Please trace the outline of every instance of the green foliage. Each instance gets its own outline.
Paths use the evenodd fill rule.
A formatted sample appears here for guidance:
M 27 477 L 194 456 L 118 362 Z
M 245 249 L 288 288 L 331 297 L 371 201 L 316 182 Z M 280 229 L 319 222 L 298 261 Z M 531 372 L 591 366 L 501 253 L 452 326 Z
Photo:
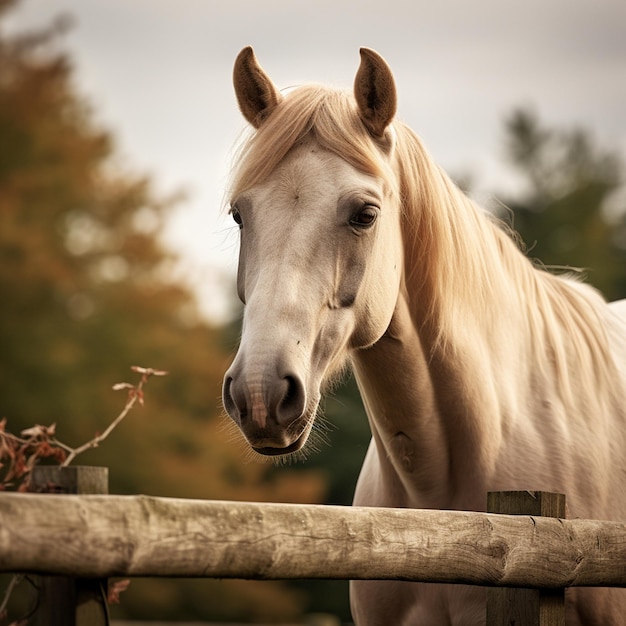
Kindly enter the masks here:
M 565 130 L 544 128 L 535 114 L 525 110 L 517 110 L 509 119 L 506 126 L 508 157 L 525 182 L 525 190 L 519 198 L 505 200 L 505 205 L 511 208 L 514 214 L 514 226 L 528 247 L 530 254 L 549 266 L 569 266 L 586 270 L 589 281 L 603 292 L 609 300 L 626 296 L 626 206 L 617 204 L 618 191 L 623 191 L 626 177 L 622 161 L 617 153 L 598 148 L 587 131 L 581 129 Z

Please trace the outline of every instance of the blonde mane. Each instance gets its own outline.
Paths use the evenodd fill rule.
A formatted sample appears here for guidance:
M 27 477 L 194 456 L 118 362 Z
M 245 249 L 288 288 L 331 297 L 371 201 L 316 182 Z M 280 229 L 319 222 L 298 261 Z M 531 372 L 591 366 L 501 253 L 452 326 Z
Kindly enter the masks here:
M 436 325 L 440 343 L 446 344 L 472 318 L 488 333 L 496 327 L 508 332 L 503 326 L 510 322 L 503 310 L 518 312 L 516 322 L 524 327 L 539 373 L 554 376 L 565 401 L 573 404 L 581 393 L 593 397 L 611 381 L 617 381 L 604 330 L 601 308 L 604 302 L 595 291 L 574 281 L 553 275 L 534 266 L 500 225 L 463 193 L 435 163 L 411 129 L 397 121 L 393 123 L 396 158 L 388 161 L 361 121 L 351 94 L 321 86 L 309 85 L 292 90 L 239 151 L 229 190 L 231 200 L 270 175 L 291 149 L 306 138 L 313 137 L 320 146 L 338 155 L 360 171 L 383 178 L 400 197 L 405 222 L 404 235 L 407 258 L 405 276 L 408 291 L 426 298 L 426 309 L 414 314 L 416 324 L 431 323 Z
M 467 325 L 468 318 L 478 320 L 485 333 L 495 333 L 495 329 L 502 327 L 504 334 L 514 332 L 514 322 L 523 325 L 537 369 L 541 375 L 552 375 L 565 402 L 574 405 L 580 396 L 599 397 L 611 382 L 618 380 L 604 329 L 606 321 L 602 318 L 605 302 L 595 290 L 569 276 L 557 276 L 536 266 L 523 254 L 513 233 L 464 194 L 434 162 L 410 127 L 396 123 L 398 137 L 397 160 L 405 215 L 409 216 L 406 248 L 416 255 L 408 263 L 407 283 L 409 291 L 430 295 L 427 316 L 436 321 L 441 340 L 445 341 Z

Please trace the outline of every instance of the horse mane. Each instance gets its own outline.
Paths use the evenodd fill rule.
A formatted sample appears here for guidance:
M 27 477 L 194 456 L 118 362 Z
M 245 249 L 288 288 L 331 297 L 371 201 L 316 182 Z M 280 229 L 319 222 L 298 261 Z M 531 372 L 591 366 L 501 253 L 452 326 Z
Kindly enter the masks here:
M 446 344 L 451 336 L 458 338 L 460 329 L 478 330 L 495 342 L 505 342 L 521 330 L 529 343 L 527 348 L 538 376 L 552 379 L 563 400 L 570 409 L 580 411 L 580 398 L 596 398 L 601 405 L 607 395 L 614 396 L 618 391 L 611 388 L 611 382 L 619 380 L 605 330 L 606 302 L 595 289 L 582 283 L 573 272 L 558 276 L 532 262 L 521 250 L 518 236 L 502 222 L 483 209 L 458 188 L 427 152 L 414 132 L 404 124 L 394 122 L 398 139 L 396 149 L 405 222 L 405 247 L 413 255 L 407 262 L 407 292 L 427 296 L 427 308 L 419 313 L 425 320 L 437 320 L 435 332 L 440 343 Z M 471 334 L 464 340 L 473 342 Z
M 497 328 L 514 333 L 509 313 L 514 312 L 517 323 L 522 325 L 531 343 L 529 348 L 541 375 L 552 375 L 562 396 L 574 403 L 582 384 L 590 398 L 599 393 L 599 387 L 616 378 L 604 326 L 602 307 L 605 303 L 596 291 L 573 280 L 553 275 L 533 265 L 501 224 L 462 192 L 433 160 L 413 131 L 401 122 L 393 121 L 396 160 L 387 160 L 361 121 L 352 94 L 322 86 L 306 85 L 290 91 L 263 124 L 240 148 L 228 190 L 232 200 L 270 175 L 293 147 L 312 136 L 323 148 L 336 154 L 361 171 L 384 179 L 402 204 L 406 260 L 405 279 L 409 294 L 417 294 L 425 303 L 413 322 L 417 325 L 431 322 L 436 325 L 437 343 L 443 345 L 467 326 L 467 319 L 475 320 L 488 333 Z

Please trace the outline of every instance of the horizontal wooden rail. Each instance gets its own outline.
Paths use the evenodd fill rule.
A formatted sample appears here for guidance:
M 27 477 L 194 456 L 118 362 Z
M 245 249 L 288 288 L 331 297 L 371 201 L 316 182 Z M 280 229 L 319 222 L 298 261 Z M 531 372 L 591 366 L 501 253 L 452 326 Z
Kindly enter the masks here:
M 626 525 L 621 523 L 447 511 L 202 501 L 141 496 L 5 494 L 0 494 L 0 572 L 30 572 L 104 578 L 115 576 L 205 577 L 263 579 L 314 578 L 343 579 L 393 579 L 512 587 L 626 586 Z

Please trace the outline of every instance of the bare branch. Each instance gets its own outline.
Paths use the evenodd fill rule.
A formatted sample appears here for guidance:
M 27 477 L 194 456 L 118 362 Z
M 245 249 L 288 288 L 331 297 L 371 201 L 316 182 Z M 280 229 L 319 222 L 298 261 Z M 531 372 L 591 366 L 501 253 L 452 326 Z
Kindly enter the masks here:
M 145 368 L 138 366 L 132 366 L 131 370 L 142 375 L 140 381 L 136 386 L 129 383 L 118 383 L 113 386 L 113 390 L 117 390 L 128 389 L 128 399 L 125 406 L 120 413 L 106 429 L 100 434 L 96 435 L 93 439 L 74 449 L 68 448 L 56 440 L 52 441 L 70 453 L 61 464 L 61 467 L 66 467 L 80 454 L 90 449 L 98 447 L 125 418 L 137 401 L 143 406 L 143 387 L 150 376 L 162 376 L 167 375 L 167 372 L 150 368 Z

